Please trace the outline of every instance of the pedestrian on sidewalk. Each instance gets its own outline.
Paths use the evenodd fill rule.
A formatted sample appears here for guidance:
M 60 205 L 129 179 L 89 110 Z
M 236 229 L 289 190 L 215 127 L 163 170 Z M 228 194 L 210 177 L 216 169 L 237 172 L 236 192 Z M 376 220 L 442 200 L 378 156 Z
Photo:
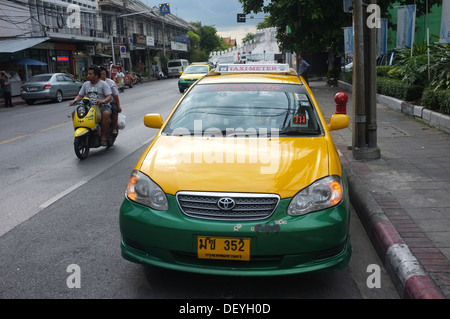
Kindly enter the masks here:
M 308 85 L 309 85 L 308 75 L 308 71 L 310 67 L 310 64 L 306 61 L 304 59 L 301 53 L 298 56 L 298 74 L 303 77 Z
M 13 107 L 12 102 L 11 89 L 11 85 L 10 83 L 7 75 L 6 72 L 2 71 L 0 73 L 0 81 L 1 89 L 4 99 L 5 103 L 5 107 Z

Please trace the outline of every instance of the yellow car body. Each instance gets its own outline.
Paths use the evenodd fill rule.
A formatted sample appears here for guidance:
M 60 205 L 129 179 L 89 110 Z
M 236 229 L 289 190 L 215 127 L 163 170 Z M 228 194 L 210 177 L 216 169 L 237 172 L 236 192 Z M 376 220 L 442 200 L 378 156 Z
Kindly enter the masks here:
M 211 71 L 211 65 L 207 63 L 193 63 L 186 68 L 179 78 L 178 82 L 178 86 L 180 93 L 185 93 L 183 92 L 191 86 L 191 85 Z
M 347 181 L 329 131 L 349 126 L 349 117 L 344 114 L 334 114 L 327 123 L 311 90 L 296 73 L 286 65 L 221 65 L 199 80 L 184 94 L 164 122 L 160 114 L 146 114 L 143 124 L 160 130 L 134 168 L 120 212 L 121 248 L 123 257 L 128 260 L 183 271 L 210 274 L 258 276 L 281 275 L 323 270 L 341 269 L 348 264 L 351 254 L 349 235 L 349 205 Z

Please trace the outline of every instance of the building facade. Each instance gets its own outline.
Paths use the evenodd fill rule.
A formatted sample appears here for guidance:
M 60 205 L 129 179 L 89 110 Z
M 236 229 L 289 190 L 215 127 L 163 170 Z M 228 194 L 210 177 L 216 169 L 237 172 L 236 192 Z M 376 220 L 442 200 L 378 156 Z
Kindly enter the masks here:
M 0 31 L 0 69 L 14 71 L 20 74 L 23 81 L 25 76 L 47 72 L 64 72 L 78 76 L 85 75 L 90 64 L 107 65 L 111 63 L 122 64 L 126 71 L 139 73 L 151 77 L 152 65 L 156 63 L 160 67 L 165 67 L 162 62 L 172 58 L 189 58 L 189 40 L 186 35 L 188 31 L 195 31 L 195 27 L 172 14 L 161 14 L 160 8 L 156 7 L 151 8 L 138 0 L 0 0 Z

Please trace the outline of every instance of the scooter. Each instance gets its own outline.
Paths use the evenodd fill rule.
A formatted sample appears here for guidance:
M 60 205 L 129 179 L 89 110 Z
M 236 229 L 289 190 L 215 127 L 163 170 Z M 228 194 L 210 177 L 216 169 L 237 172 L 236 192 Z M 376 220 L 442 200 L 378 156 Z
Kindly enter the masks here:
M 76 155 L 81 161 L 88 157 L 90 148 L 97 148 L 101 146 L 101 114 L 99 106 L 92 103 L 90 99 L 85 96 L 78 104 L 73 116 L 74 138 L 74 150 Z M 117 135 L 112 134 L 112 125 L 110 125 L 107 134 L 107 147 L 111 147 L 114 143 Z
M 165 79 L 166 77 L 164 73 L 161 69 L 158 68 L 156 71 L 157 77 L 158 80 Z

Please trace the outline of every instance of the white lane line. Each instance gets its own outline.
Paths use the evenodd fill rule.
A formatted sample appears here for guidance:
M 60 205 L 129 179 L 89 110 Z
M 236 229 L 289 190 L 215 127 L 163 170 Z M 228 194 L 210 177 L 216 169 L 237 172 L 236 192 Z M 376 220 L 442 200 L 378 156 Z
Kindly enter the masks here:
M 40 211 L 41 210 L 44 209 L 61 198 L 66 195 L 88 182 L 86 181 L 81 181 L 76 184 L 72 186 L 64 191 L 55 196 L 39 206 Z

